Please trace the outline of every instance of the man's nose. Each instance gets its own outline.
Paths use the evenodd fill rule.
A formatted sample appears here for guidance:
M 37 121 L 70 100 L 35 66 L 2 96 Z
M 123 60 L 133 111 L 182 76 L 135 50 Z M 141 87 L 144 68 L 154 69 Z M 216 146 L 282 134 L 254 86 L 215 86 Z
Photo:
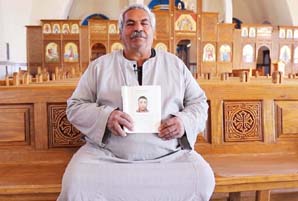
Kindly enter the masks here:
M 135 23 L 134 29 L 135 31 L 139 31 L 143 30 L 143 27 L 141 23 Z

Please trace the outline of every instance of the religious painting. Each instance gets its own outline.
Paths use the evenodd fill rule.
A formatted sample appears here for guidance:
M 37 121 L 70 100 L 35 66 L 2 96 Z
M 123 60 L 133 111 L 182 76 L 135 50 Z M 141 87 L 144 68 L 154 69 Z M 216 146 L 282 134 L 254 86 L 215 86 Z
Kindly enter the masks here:
M 43 25 L 43 32 L 44 34 L 48 34 L 51 33 L 51 25 L 47 23 Z
M 175 23 L 175 30 L 178 31 L 188 31 L 195 32 L 196 30 L 196 22 L 194 17 L 190 14 L 182 14 L 180 15 L 179 15 Z
M 293 38 L 293 34 L 292 29 L 287 29 L 287 37 L 286 35 L 287 39 L 292 39 Z
M 79 61 L 78 48 L 76 44 L 72 42 L 68 42 L 68 44 L 67 42 L 64 48 L 64 62 L 77 62 Z
M 243 49 L 242 55 L 242 59 L 244 63 L 252 63 L 254 60 L 254 49 L 252 45 L 250 44 L 248 44 L 244 46 Z
M 291 61 L 291 50 L 289 46 L 287 45 L 285 45 L 280 48 L 279 60 L 282 61 L 287 64 L 288 63 Z
M 45 62 L 50 63 L 54 63 L 59 62 L 59 48 L 58 44 L 54 42 L 51 42 L 47 44 L 45 50 Z
M 294 64 L 298 64 L 298 46 L 297 46 L 294 51 Z
M 70 33 L 70 29 L 69 24 L 63 24 L 62 29 L 62 33 L 65 34 L 69 34 Z
M 156 50 L 167 51 L 167 45 L 161 42 L 160 42 L 156 44 L 155 47 Z
M 248 27 L 242 27 L 241 32 L 241 36 L 244 37 L 248 37 Z
M 58 24 L 54 24 L 53 27 L 52 33 L 57 34 L 61 33 L 60 32 L 60 25 Z
M 111 53 L 113 51 L 122 50 L 123 49 L 123 45 L 121 43 L 117 42 L 116 42 L 112 44 L 111 49 Z
M 116 25 L 114 24 L 109 24 L 109 26 L 108 30 L 109 34 L 116 34 L 117 32 Z
M 285 29 L 284 28 L 280 28 L 279 31 L 279 38 L 284 39 L 286 34 L 285 31 Z
M 79 32 L 79 28 L 78 24 L 72 24 L 71 27 L 71 33 L 74 34 L 78 34 Z
M 208 43 L 204 46 L 203 51 L 203 62 L 215 62 L 216 58 L 215 48 L 213 44 L 209 43 Z
M 251 38 L 255 38 L 256 36 L 256 31 L 255 27 L 250 27 L 249 30 L 249 37 Z
M 219 50 L 220 56 L 220 62 L 231 62 L 231 49 L 230 45 L 226 44 L 222 44 L 224 45 L 221 45 Z
M 297 40 L 298 38 L 298 30 L 296 28 L 294 31 L 294 39 Z

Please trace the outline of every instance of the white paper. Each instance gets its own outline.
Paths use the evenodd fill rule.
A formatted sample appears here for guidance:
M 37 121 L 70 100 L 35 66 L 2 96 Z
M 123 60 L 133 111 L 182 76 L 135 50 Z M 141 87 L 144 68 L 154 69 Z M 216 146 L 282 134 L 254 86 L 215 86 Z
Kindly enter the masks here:
M 161 91 L 160 86 L 152 86 L 122 86 L 121 90 L 123 103 L 123 111 L 128 114 L 132 117 L 134 123 L 134 127 L 133 132 L 124 127 L 125 132 L 130 133 L 158 133 L 158 129 L 160 125 L 161 119 Z

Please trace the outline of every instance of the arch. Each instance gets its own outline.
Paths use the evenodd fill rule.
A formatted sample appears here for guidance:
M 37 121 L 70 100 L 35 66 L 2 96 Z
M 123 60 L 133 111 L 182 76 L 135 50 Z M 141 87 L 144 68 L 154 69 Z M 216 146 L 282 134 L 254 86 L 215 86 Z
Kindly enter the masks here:
M 191 40 L 187 39 L 183 39 L 179 40 L 176 46 L 176 54 L 180 59 L 184 61 L 185 65 L 189 68 L 190 58 L 189 59 L 190 55 Z
M 102 14 L 98 13 L 93 13 L 95 14 L 92 14 L 86 17 L 82 20 L 81 25 L 87 26 L 88 24 L 88 20 L 91 19 L 101 19 L 108 20 L 110 19 L 106 16 Z
M 151 0 L 149 4 L 148 5 L 149 8 L 151 9 L 155 9 L 155 7 L 158 8 L 156 7 L 164 8 L 162 9 L 167 8 L 168 10 L 169 6 L 169 0 Z
M 271 74 L 271 47 L 266 44 L 262 44 L 257 48 L 257 52 L 256 54 L 257 58 L 256 59 L 257 63 L 256 70 L 262 75 L 266 75 Z
M 90 60 L 92 61 L 103 55 L 105 55 L 107 53 L 107 49 L 105 45 L 99 42 L 96 42 L 92 44 L 91 47 L 91 56 Z

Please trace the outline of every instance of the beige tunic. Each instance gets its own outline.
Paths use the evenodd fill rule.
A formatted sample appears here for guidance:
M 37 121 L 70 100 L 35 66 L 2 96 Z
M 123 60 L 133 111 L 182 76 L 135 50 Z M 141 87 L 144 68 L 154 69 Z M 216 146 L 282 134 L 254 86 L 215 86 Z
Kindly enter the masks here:
M 146 201 L 155 200 L 200 200 L 204 201 L 209 199 L 214 187 L 214 178 L 212 170 L 203 158 L 192 150 L 198 133 L 204 129 L 207 116 L 207 109 L 206 96 L 182 61 L 172 54 L 161 51 L 156 51 L 156 56 L 149 59 L 143 64 L 143 85 L 161 85 L 162 120 L 176 115 L 182 120 L 185 127 L 185 135 L 181 139 L 163 140 L 155 133 L 147 134 L 141 133 L 129 134 L 125 137 L 114 136 L 106 127 L 107 120 L 111 112 L 116 109 L 122 109 L 121 92 L 121 86 L 125 85 L 129 86 L 138 85 L 137 75 L 134 71 L 135 61 L 124 59 L 122 50 L 103 56 L 91 63 L 81 79 L 74 93 L 68 101 L 67 115 L 70 122 L 77 128 L 86 135 L 86 145 L 81 148 L 69 164 L 63 179 L 63 187 L 59 200 L 79 201 L 86 200 L 103 200 L 142 200 Z M 135 195 L 136 190 L 141 192 L 140 196 Z

